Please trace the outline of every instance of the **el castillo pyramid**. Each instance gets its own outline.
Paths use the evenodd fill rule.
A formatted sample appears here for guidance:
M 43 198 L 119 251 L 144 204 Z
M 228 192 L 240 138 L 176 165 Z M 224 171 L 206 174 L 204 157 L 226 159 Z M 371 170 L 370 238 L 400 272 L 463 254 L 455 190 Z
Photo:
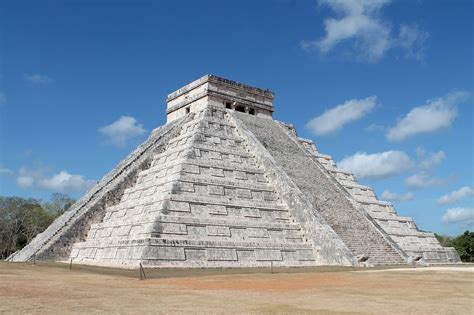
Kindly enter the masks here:
M 170 94 L 167 99 L 167 124 L 154 130 L 146 141 L 142 144 L 46 230 L 31 241 L 26 247 L 10 256 L 9 261 L 48 260 L 68 261 L 72 259 L 74 263 L 127 268 L 135 268 L 140 264 L 152 267 L 241 267 L 284 266 L 340 265 L 345 266 L 460 262 L 455 249 L 442 247 L 432 233 L 419 231 L 411 218 L 399 216 L 391 204 L 378 199 L 370 187 L 358 184 L 352 173 L 338 168 L 330 156 L 318 152 L 313 142 L 299 137 L 292 125 L 272 119 L 274 93 L 208 74 Z

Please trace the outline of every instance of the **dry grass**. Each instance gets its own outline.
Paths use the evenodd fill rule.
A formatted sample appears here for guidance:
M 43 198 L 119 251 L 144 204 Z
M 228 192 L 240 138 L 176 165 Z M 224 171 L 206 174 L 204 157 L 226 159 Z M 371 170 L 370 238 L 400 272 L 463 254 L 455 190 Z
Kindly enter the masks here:
M 110 312 L 119 313 L 150 312 L 177 313 L 190 312 L 235 313 L 239 312 L 254 313 L 407 313 L 442 314 L 472 314 L 474 307 L 474 277 L 473 268 L 453 268 L 377 271 L 379 272 L 355 271 L 339 268 L 314 268 L 277 270 L 276 274 L 270 274 L 268 269 L 222 270 L 155 270 L 146 272 L 154 278 L 139 282 L 137 271 L 74 266 L 70 271 L 67 265 L 53 264 L 14 264 L 1 262 L 0 267 L 0 312 L 43 313 L 69 313 Z

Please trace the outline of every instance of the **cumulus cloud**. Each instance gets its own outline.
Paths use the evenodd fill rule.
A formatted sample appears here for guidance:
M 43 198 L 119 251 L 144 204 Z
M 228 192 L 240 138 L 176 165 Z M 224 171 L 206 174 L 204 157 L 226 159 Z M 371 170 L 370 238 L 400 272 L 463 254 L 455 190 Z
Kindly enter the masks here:
M 415 196 L 412 192 L 408 192 L 404 194 L 401 194 L 389 191 L 390 190 L 385 190 L 384 192 L 383 190 L 382 196 L 381 196 L 383 200 L 392 201 L 407 201 L 412 200 L 416 197 Z
M 426 105 L 414 108 L 393 127 L 389 129 L 386 135 L 387 139 L 391 141 L 401 141 L 416 134 L 429 133 L 445 128 L 450 127 L 454 121 L 457 115 L 457 105 L 464 101 L 468 98 L 469 93 L 464 91 L 456 91 L 450 93 L 443 97 L 427 101 Z
M 400 174 L 413 166 L 413 163 L 407 154 L 401 151 L 390 150 L 383 152 L 370 154 L 363 152 L 358 152 L 353 155 L 346 157 L 341 161 L 338 164 L 340 168 L 352 171 L 357 178 L 362 178 L 381 179 Z
M 95 180 L 86 179 L 81 175 L 77 175 L 71 174 L 64 170 L 52 175 L 51 174 L 48 168 L 40 165 L 41 166 L 29 167 L 22 167 L 16 172 L 4 168 L 0 170 L 0 175 L 6 175 L 13 178 L 18 186 L 24 189 L 36 189 L 54 192 L 64 192 L 62 193 L 71 192 L 69 193 L 77 192 L 81 193 L 86 191 L 96 184 Z
M 51 78 L 46 75 L 38 74 L 30 74 L 24 73 L 23 76 L 24 80 L 30 83 L 37 85 L 44 85 L 52 83 L 53 81 Z
M 419 189 L 424 188 L 439 186 L 443 186 L 443 185 L 447 184 L 448 181 L 446 179 L 442 179 L 434 177 L 428 173 L 424 172 L 420 172 L 406 178 L 405 180 L 405 184 L 410 187 Z
M 383 7 L 389 4 L 392 0 L 320 0 L 319 5 L 328 7 L 336 13 L 337 18 L 329 18 L 324 20 L 325 36 L 321 39 L 302 42 L 302 48 L 307 51 L 318 51 L 323 54 L 326 54 L 344 43 L 348 43 L 350 53 L 355 55 L 359 61 L 360 60 L 375 62 L 381 59 L 387 51 L 394 48 L 398 48 L 404 51 L 404 56 L 408 58 L 423 59 L 424 43 L 428 37 L 428 33 L 421 31 L 417 25 L 401 25 L 398 36 L 392 34 L 392 30 L 391 23 L 382 19 L 382 11 Z
M 442 215 L 442 220 L 444 223 L 455 224 L 460 224 L 464 226 L 471 226 L 474 222 L 474 208 L 464 208 L 461 207 L 457 208 L 453 208 L 447 209 L 443 216 Z
M 107 142 L 115 145 L 119 147 L 124 147 L 128 141 L 135 138 L 140 136 L 146 132 L 146 131 L 141 124 L 139 124 L 135 118 L 130 116 L 121 116 L 120 118 L 109 125 L 99 128 L 99 132 L 107 138 Z
M 459 189 L 452 192 L 448 194 L 442 196 L 437 200 L 438 204 L 448 204 L 455 203 L 460 200 L 465 198 L 474 197 L 474 187 L 464 186 Z
M 429 33 L 426 32 L 419 29 L 418 25 L 401 25 L 397 42 L 400 47 L 403 51 L 406 58 L 410 58 L 415 59 L 420 61 L 424 59 L 425 51 L 425 43 L 429 36 Z
M 322 135 L 335 132 L 340 129 L 346 124 L 350 122 L 361 118 L 370 112 L 377 104 L 377 96 L 371 96 L 363 99 L 351 99 L 326 111 L 321 115 L 312 119 L 306 124 L 306 128 L 316 135 Z
M 86 180 L 83 176 L 70 174 L 66 171 L 62 171 L 52 176 L 52 177 L 40 179 L 37 183 L 38 187 L 49 191 L 58 192 L 81 192 L 85 191 L 89 189 L 95 185 L 96 181 L 92 180 Z
M 443 162 L 446 158 L 446 154 L 445 152 L 441 150 L 437 152 L 427 152 L 423 149 L 421 148 L 417 148 L 416 153 L 418 157 L 420 160 L 419 164 L 420 168 L 425 169 L 430 169 L 437 165 L 438 165 Z

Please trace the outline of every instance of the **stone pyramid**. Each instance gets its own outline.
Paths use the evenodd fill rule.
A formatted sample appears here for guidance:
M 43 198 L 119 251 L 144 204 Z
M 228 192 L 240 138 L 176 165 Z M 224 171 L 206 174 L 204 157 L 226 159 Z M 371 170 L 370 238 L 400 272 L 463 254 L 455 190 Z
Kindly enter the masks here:
M 433 234 L 419 231 L 411 218 L 398 216 L 391 203 L 378 200 L 372 188 L 358 184 L 350 172 L 339 169 L 330 156 L 319 153 L 312 141 L 298 137 L 292 125 L 272 120 L 274 93 L 221 78 L 207 75 L 170 94 L 167 99 L 167 124 L 154 130 L 148 140 L 134 151 L 72 207 L 23 249 L 8 257 L 9 261 L 25 261 L 33 259 L 68 261 L 72 259 L 75 263 L 136 269 L 139 263 L 154 267 L 240 267 L 283 266 L 408 264 L 413 262 L 436 263 L 451 263 L 460 261 L 455 249 L 442 247 Z

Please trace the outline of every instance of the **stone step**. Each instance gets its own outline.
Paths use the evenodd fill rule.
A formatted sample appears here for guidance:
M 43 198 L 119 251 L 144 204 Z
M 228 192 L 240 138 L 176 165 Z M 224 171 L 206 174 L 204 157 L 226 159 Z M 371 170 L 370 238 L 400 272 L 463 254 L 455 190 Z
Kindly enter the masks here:
M 287 243 L 278 242 L 274 243 L 257 241 L 251 242 L 204 240 L 178 240 L 162 238 L 140 238 L 136 239 L 120 240 L 111 239 L 101 244 L 101 246 L 113 247 L 128 246 L 126 245 L 136 244 L 142 246 L 156 246 L 177 247 L 200 248 L 219 248 L 242 249 L 264 249 L 287 250 L 313 250 L 313 246 L 311 244 Z M 93 248 L 98 246 L 96 244 L 85 242 L 79 242 L 74 245 L 75 248 Z
M 252 200 L 238 199 L 226 197 L 217 196 L 211 197 L 204 196 L 184 195 L 171 195 L 169 200 L 174 201 L 188 203 L 196 203 L 217 205 L 221 205 L 234 207 L 247 208 L 255 208 L 263 210 L 284 211 L 288 211 L 285 205 L 278 203 L 274 203 L 267 201 Z
M 157 217 L 154 215 L 146 215 L 142 217 L 130 217 L 120 220 L 91 224 L 91 229 L 104 228 L 118 228 L 124 226 L 143 224 L 164 223 L 172 223 L 176 225 L 224 226 L 234 228 L 263 228 L 269 230 L 288 230 L 301 231 L 299 224 L 288 222 L 274 222 L 267 220 L 258 220 L 241 217 L 214 216 L 202 217 L 198 217 L 190 215 L 160 215 Z

